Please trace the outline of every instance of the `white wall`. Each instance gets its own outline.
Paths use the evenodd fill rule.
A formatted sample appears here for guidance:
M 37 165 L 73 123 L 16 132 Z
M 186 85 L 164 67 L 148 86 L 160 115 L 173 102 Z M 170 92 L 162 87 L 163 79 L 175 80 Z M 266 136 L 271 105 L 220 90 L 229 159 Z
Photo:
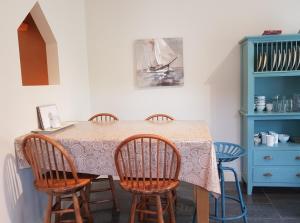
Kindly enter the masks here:
M 300 28 L 299 0 L 284 1 L 280 0 L 253 0 L 249 1 L 233 0 L 224 1 L 214 0 L 210 1 L 200 0 L 128 0 L 124 1 L 112 0 L 87 0 L 87 21 L 88 49 L 92 112 L 99 112 L 105 111 L 114 113 L 122 119 L 143 119 L 151 113 L 161 112 L 173 115 L 177 119 L 200 119 L 208 121 L 214 140 L 223 140 L 240 143 L 240 124 L 238 111 L 240 106 L 240 70 L 239 63 L 240 57 L 238 41 L 247 35 L 260 35 L 265 29 L 281 29 L 286 33 L 296 33 Z M 184 70 L 185 74 L 183 87 L 170 87 L 139 89 L 134 86 L 134 43 L 136 39 L 153 38 L 155 37 L 182 37 L 184 47 Z
M 13 158 L 14 150 L 13 141 L 15 137 L 37 127 L 35 106 L 40 104 L 57 103 L 64 120 L 86 120 L 90 113 L 90 98 L 93 112 L 106 111 L 114 113 L 122 119 L 143 119 L 148 115 L 155 112 L 164 112 L 172 115 L 178 119 L 202 119 L 207 121 L 215 139 L 239 142 L 239 117 L 238 113 L 240 92 L 239 77 L 239 52 L 238 41 L 245 35 L 259 34 L 265 29 L 281 28 L 287 33 L 297 32 L 299 28 L 300 15 L 298 11 L 300 4 L 298 0 L 283 1 L 279 0 L 254 0 L 250 1 L 230 0 L 226 1 L 182 0 L 128 0 L 124 1 L 114 0 L 86 0 L 86 13 L 84 0 L 41 0 L 40 4 L 58 41 L 60 76 L 60 85 L 41 87 L 21 87 L 21 80 L 17 34 L 17 28 L 34 4 L 34 0 L 19 1 L 15 0 L 0 0 L 0 25 L 1 29 L 0 42 L 0 157 L 0 210 L 1 222 L 39 222 L 40 213 L 35 209 L 40 203 L 33 188 L 30 174 L 26 173 L 21 176 L 15 173 Z M 149 89 L 137 89 L 134 84 L 133 40 L 154 37 L 183 37 L 184 49 L 185 83 L 183 87 L 172 87 Z M 88 56 L 89 67 L 87 67 L 86 46 L 86 23 L 87 27 Z M 90 72 L 90 90 L 88 80 L 88 68 Z M 23 191 L 30 192 L 26 197 Z
M 57 103 L 63 120 L 86 120 L 90 114 L 89 91 L 86 43 L 85 10 L 85 5 L 83 0 L 43 0 L 39 2 L 44 12 L 57 41 L 59 54 L 60 85 L 54 86 L 47 86 L 25 87 L 21 86 L 21 79 L 17 33 L 18 27 L 34 5 L 36 1 L 32 0 L 21 1 L 17 0 L 0 0 L 0 25 L 1 29 L 0 42 L 0 146 L 0 210 L 1 222 L 24 223 L 40 222 L 39 218 L 41 213 L 38 212 L 40 203 L 39 199 L 32 185 L 32 180 L 30 174 L 26 173 L 22 175 L 17 174 L 14 167 L 13 158 L 10 154 L 14 154 L 14 138 L 28 132 L 33 129 L 37 128 L 36 114 L 35 107 L 42 104 Z

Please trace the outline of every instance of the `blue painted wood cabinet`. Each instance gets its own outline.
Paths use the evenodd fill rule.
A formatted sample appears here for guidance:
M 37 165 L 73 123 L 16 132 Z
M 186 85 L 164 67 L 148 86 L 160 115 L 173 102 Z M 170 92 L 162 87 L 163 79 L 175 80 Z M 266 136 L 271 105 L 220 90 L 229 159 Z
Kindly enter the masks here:
M 295 34 L 293 35 L 278 35 L 246 37 L 240 42 L 241 52 L 241 107 L 240 111 L 241 117 L 241 136 L 242 146 L 247 149 L 247 154 L 242 161 L 242 178 L 247 185 L 247 194 L 252 194 L 253 187 L 300 187 L 300 98 L 300 35 Z M 291 135 L 291 140 L 286 143 L 279 142 L 272 147 L 260 143 L 255 145 L 254 140 L 255 134 L 270 131 Z M 277 108 L 269 112 L 265 111 L 257 112 L 255 104 L 255 96 L 265 96 L 268 103 L 274 103 Z M 279 105 L 282 101 L 276 104 L 276 98 L 291 98 L 291 107 L 289 111 L 282 107 L 279 109 Z

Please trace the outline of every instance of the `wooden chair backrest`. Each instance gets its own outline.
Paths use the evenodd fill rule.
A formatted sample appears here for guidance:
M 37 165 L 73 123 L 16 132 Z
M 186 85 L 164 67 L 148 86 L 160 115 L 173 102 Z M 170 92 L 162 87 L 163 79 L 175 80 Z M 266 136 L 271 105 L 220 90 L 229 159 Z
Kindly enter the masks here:
M 109 122 L 116 121 L 120 120 L 114 115 L 109 113 L 99 113 L 95 115 L 90 118 L 89 121 L 100 122 Z
M 127 182 L 128 184 L 142 186 L 140 187 L 145 187 L 146 179 L 152 185 L 158 185 L 158 181 L 165 183 L 169 181 L 173 181 L 178 179 L 179 172 L 181 164 L 181 156 L 174 143 L 161 136 L 150 134 L 138 134 L 130 137 L 121 142 L 117 148 L 115 154 L 115 162 L 117 171 L 121 182 Z
M 77 183 L 78 181 L 77 171 L 72 159 L 71 158 L 68 153 L 63 147 L 63 146 L 54 140 L 44 135 L 38 134 L 32 134 L 25 137 L 22 145 L 23 153 L 28 163 L 31 165 L 35 179 L 36 185 L 50 185 L 55 180 L 60 180 L 64 182 L 65 186 L 69 183 Z M 70 181 L 70 179 L 74 179 L 74 182 Z M 72 178 L 70 178 L 70 173 L 72 174 Z
M 154 114 L 146 118 L 146 120 L 151 121 L 171 121 L 175 120 L 174 118 L 168 115 L 164 114 Z

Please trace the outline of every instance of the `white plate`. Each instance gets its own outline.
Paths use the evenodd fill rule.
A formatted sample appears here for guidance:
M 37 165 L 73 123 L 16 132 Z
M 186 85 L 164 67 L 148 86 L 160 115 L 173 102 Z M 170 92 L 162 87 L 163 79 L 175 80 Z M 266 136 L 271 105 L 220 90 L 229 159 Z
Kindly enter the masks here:
M 263 56 L 261 52 L 259 55 L 259 61 L 258 59 L 259 62 L 257 64 L 257 71 L 259 71 L 262 65 L 263 60 Z
M 283 59 L 281 67 L 281 69 L 282 71 L 285 66 L 286 61 L 287 57 L 287 53 L 284 49 L 283 52 Z
M 295 47 L 293 49 L 293 63 L 291 69 L 292 70 L 295 68 L 297 56 L 297 51 Z
M 33 133 L 41 133 L 43 134 L 55 132 L 60 130 L 71 126 L 75 124 L 77 122 L 62 122 L 62 123 L 61 127 L 57 128 L 53 128 L 45 129 L 46 130 L 40 129 L 32 130 Z
M 267 63 L 267 53 L 265 53 L 264 56 L 264 60 L 262 70 L 263 72 L 265 70 Z
M 288 52 L 288 59 L 286 69 L 287 71 L 289 68 L 291 63 L 292 55 L 291 49 L 289 49 Z
M 279 69 L 281 63 L 281 59 L 282 55 L 280 49 L 278 52 L 278 60 L 276 70 L 280 70 Z
M 277 54 L 275 50 L 274 49 L 273 57 L 272 70 L 274 70 L 276 64 L 277 58 Z
M 298 49 L 298 60 L 296 68 L 298 71 L 300 64 L 300 46 Z

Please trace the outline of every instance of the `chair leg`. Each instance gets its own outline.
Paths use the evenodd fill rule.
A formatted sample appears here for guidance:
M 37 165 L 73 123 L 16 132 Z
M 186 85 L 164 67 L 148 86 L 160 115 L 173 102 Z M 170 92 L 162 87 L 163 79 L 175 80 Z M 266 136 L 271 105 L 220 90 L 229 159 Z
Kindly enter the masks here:
M 75 213 L 76 223 L 83 223 L 82 217 L 81 216 L 79 203 L 78 198 L 75 192 L 74 194 L 73 192 L 72 196 L 74 205 L 74 209 Z
M 57 206 L 60 210 L 61 208 L 61 196 L 59 195 L 57 195 L 55 201 L 55 203 L 59 204 Z M 61 216 L 58 212 L 56 215 L 55 213 L 55 223 L 59 223 L 61 220 Z
M 218 202 L 218 198 L 214 198 L 214 202 L 215 208 L 214 206 L 215 212 L 215 217 L 218 217 L 219 215 Z
M 93 223 L 93 219 L 90 212 L 87 198 L 85 191 L 82 189 L 81 191 L 80 189 L 80 194 L 82 199 L 84 211 L 86 216 L 87 216 L 88 220 L 88 223 Z
M 245 211 L 246 206 L 245 206 L 241 190 L 237 175 L 235 171 L 233 169 L 232 171 L 234 174 L 236 187 L 238 194 L 239 199 L 240 201 L 241 211 L 243 214 L 246 210 Z M 246 215 L 243 217 L 244 223 L 247 223 L 248 222 L 247 217 Z
M 156 197 L 157 214 L 158 223 L 164 223 L 162 210 L 161 199 L 159 195 L 154 196 Z
M 44 222 L 47 223 L 51 223 L 52 206 L 53 204 L 53 193 L 49 194 L 48 195 L 48 202 L 47 209 L 45 215 Z
M 138 195 L 134 194 L 132 196 L 132 201 L 130 214 L 130 218 L 129 223 L 134 223 L 135 221 L 135 215 L 137 203 L 137 196 Z
M 173 191 L 172 189 L 172 193 L 175 207 L 177 207 L 177 192 L 175 188 Z
M 90 183 L 86 186 L 85 187 L 85 192 L 87 197 L 88 203 L 90 200 L 90 195 L 91 187 L 91 183 Z
M 144 210 L 145 209 L 147 200 L 146 200 L 145 196 L 141 195 L 141 209 Z M 139 215 L 139 221 L 143 223 L 144 221 L 145 214 L 142 212 L 140 212 Z
M 118 212 L 120 211 L 119 206 L 119 205 L 116 194 L 115 190 L 115 186 L 113 181 L 113 177 L 110 175 L 108 175 L 109 182 L 111 190 L 113 200 L 113 204 L 116 211 Z
M 170 190 L 167 194 L 168 198 L 168 208 L 170 223 L 175 223 L 175 218 L 174 209 L 173 202 L 174 204 L 174 199 L 171 191 Z
M 225 218 L 225 189 L 224 174 L 223 170 L 221 168 L 220 172 L 220 176 L 221 192 L 221 203 L 222 211 L 221 215 L 223 219 Z M 222 220 L 222 223 L 226 223 L 224 222 L 226 221 Z
M 196 207 L 193 214 L 192 223 L 196 223 L 196 219 L 197 211 L 196 212 L 197 208 Z

